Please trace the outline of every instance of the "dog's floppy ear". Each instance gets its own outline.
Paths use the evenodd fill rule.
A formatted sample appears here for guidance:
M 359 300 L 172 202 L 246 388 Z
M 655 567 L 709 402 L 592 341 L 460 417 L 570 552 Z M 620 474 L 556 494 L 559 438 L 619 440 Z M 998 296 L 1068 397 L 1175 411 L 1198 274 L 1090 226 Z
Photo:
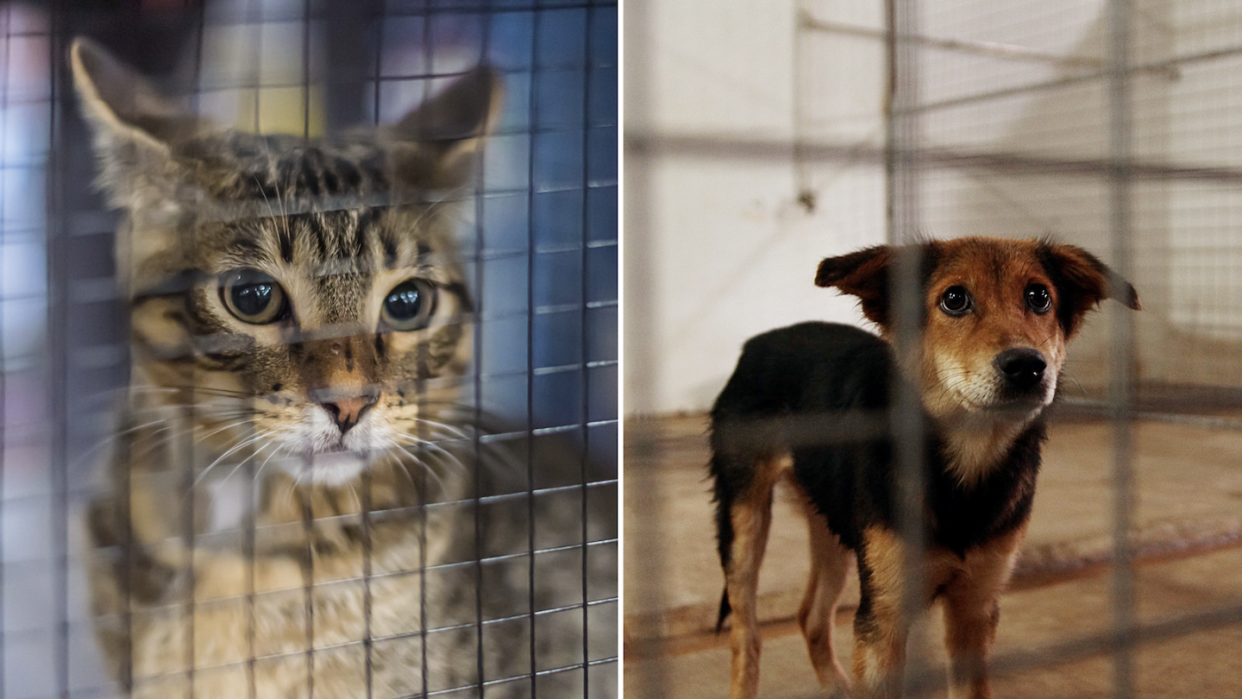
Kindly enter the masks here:
M 841 256 L 826 258 L 819 265 L 815 280 L 816 285 L 822 287 L 834 287 L 845 293 L 858 297 L 864 314 L 868 319 L 882 326 L 886 324 L 890 290 L 889 274 L 894 252 L 890 246 L 882 245 L 868 248 Z
M 1043 241 L 1041 245 L 1041 257 L 1045 270 L 1055 285 L 1059 299 L 1058 318 L 1068 337 L 1074 336 L 1080 328 L 1083 316 L 1098 305 L 1101 300 L 1112 298 L 1133 310 L 1141 310 L 1141 303 L 1133 286 L 1092 254 L 1076 246 L 1060 244 Z

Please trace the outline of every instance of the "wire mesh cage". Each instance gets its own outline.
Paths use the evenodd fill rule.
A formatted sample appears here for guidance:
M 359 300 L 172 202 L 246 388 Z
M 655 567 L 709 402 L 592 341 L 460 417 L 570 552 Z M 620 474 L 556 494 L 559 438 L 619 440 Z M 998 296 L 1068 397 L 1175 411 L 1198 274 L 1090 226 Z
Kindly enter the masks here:
M 1135 285 L 1143 312 L 1105 303 L 1072 343 L 1051 412 L 1035 508 L 1001 608 L 992 665 L 997 696 L 1231 696 L 1239 616 L 1236 405 L 1232 308 L 1234 139 L 1232 66 L 1242 28 L 1233 9 L 1219 2 L 915 2 L 790 2 L 703 19 L 695 37 L 677 28 L 705 8 L 628 4 L 628 57 L 642 46 L 661 46 L 627 65 L 627 223 L 626 307 L 626 526 L 627 568 L 626 604 L 627 684 L 639 697 L 721 694 L 730 686 L 728 636 L 715 634 L 721 582 L 702 467 L 709 460 L 706 411 L 727 381 L 748 336 L 814 317 L 873 327 L 847 300 L 812 288 L 819 260 L 870 245 L 973 236 L 1049 238 L 1088 248 Z M 778 497 L 757 597 L 763 644 L 759 694 L 815 697 L 818 683 L 798 628 L 809 634 L 802 588 L 810 565 L 799 498 L 790 506 Z M 916 623 L 904 679 L 905 696 L 941 695 L 946 682 L 941 620 Z M 864 433 L 870 423 L 846 420 L 840 424 L 799 423 L 801 438 L 823 445 Z M 834 631 L 839 662 L 849 669 L 851 625 L 859 593 L 848 588 Z M 911 428 L 916 405 L 882 429 L 897 444 L 917 445 L 935 421 Z M 898 490 L 917 505 L 922 457 L 915 448 L 901 464 Z M 907 584 L 927 573 L 914 558 L 904 561 Z M 907 276 L 893 282 L 896 298 L 918 285 Z M 928 543 L 925 527 L 913 526 L 905 541 Z M 903 342 L 921 336 L 915 323 Z
M 221 2 L 7 3 L 2 6 L 0 245 L 4 353 L 0 533 L 0 693 L 7 697 L 130 696 L 611 696 L 617 685 L 617 125 L 617 6 L 606 2 Z

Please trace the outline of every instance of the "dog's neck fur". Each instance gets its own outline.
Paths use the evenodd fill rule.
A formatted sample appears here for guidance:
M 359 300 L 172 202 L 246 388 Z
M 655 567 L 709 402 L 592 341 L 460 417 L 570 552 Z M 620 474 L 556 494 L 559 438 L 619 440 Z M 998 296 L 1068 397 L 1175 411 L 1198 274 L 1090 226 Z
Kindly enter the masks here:
M 956 477 L 962 486 L 973 486 L 995 470 L 1006 458 L 1017 440 L 1042 414 L 1041 408 L 1024 416 L 1007 414 L 955 412 L 951 415 L 940 417 L 933 416 L 931 421 L 943 443 L 946 460 L 946 469 Z

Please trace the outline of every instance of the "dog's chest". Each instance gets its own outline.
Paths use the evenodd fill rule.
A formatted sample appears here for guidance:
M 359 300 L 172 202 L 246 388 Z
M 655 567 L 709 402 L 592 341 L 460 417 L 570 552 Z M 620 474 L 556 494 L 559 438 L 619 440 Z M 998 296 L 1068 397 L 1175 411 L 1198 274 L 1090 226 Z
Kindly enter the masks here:
M 1039 452 L 1044 433 L 1042 424 L 1034 425 L 1018 437 L 997 466 L 967 485 L 946 464 L 945 448 L 934 440 L 928 441 L 923 457 L 928 543 L 958 554 L 1020 526 L 1029 516 L 1039 464 Z M 861 531 L 876 524 L 893 530 L 899 529 L 898 503 L 901 475 L 892 444 L 886 440 L 869 444 L 802 451 L 795 455 L 794 479 L 847 547 L 857 550 L 861 543 Z

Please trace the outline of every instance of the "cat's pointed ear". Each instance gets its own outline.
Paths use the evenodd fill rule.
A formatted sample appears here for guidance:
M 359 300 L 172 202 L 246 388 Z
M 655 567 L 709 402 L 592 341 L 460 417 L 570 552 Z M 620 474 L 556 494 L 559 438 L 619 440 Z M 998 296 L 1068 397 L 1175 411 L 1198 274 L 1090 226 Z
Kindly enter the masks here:
M 503 83 L 495 69 L 481 64 L 459 78 L 402 118 L 388 133 L 394 142 L 396 159 L 396 175 L 402 181 L 417 188 L 452 188 L 465 183 L 473 170 L 475 156 L 498 120 L 503 104 Z
M 100 163 L 100 185 L 108 194 L 113 204 L 134 210 L 157 200 L 169 201 L 170 189 L 178 179 L 177 165 L 170 151 L 173 141 L 196 131 L 202 124 L 198 118 L 187 113 L 163 95 L 145 78 L 90 39 L 76 38 L 70 49 L 70 63 L 83 114 L 93 129 L 95 150 Z

